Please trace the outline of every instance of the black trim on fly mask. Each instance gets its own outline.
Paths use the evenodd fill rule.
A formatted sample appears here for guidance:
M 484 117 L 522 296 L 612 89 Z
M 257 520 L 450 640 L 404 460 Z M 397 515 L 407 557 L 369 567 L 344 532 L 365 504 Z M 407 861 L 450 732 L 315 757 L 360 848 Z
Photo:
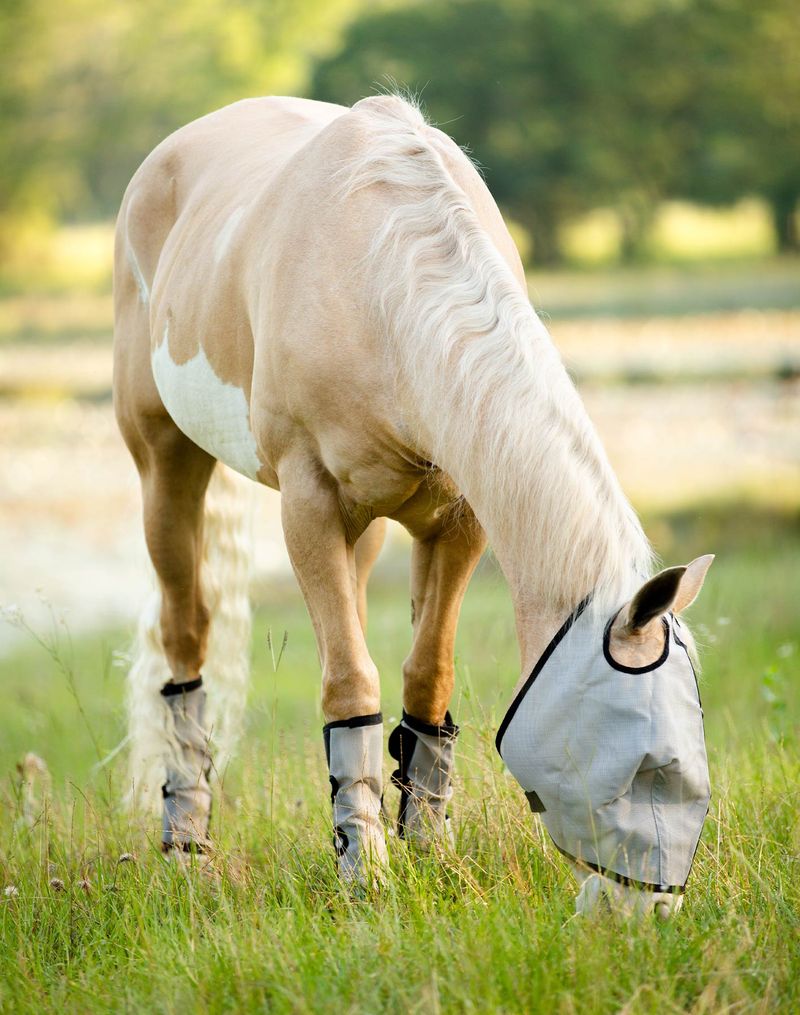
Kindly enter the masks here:
M 618 662 L 612 656 L 610 650 L 610 635 L 613 624 L 619 614 L 618 610 L 608 622 L 604 630 L 603 643 L 603 652 L 606 662 L 614 669 L 620 672 L 631 674 L 640 674 L 652 671 L 663 665 L 669 657 L 670 649 L 670 627 L 666 617 L 662 617 L 662 625 L 664 632 L 664 645 L 660 657 L 653 662 L 641 667 L 631 667 Z
M 534 791 L 525 791 L 525 796 L 528 801 L 532 813 L 544 813 L 546 809 L 538 794 Z
M 412 794 L 412 781 L 408 774 L 409 766 L 417 744 L 417 733 L 437 737 L 443 740 L 455 739 L 459 732 L 459 727 L 453 722 L 450 712 L 446 711 L 444 723 L 439 726 L 426 722 L 410 715 L 403 709 L 401 724 L 394 728 L 389 737 L 388 750 L 391 757 L 398 762 L 399 767 L 391 776 L 391 781 L 400 791 L 401 795 L 397 823 L 397 833 L 399 838 L 405 838 L 405 821 L 408 804 Z
M 563 639 L 588 606 L 592 598 L 591 592 L 579 604 L 557 632 L 540 657 L 527 680 L 513 700 L 500 725 L 495 740 L 496 749 L 502 758 L 501 744 L 503 737 L 521 702 L 558 645 Z
M 675 643 L 685 652 L 693 673 L 698 700 L 701 710 L 701 718 L 704 714 L 697 672 L 688 645 L 678 636 L 678 629 L 680 622 L 674 614 L 669 614 L 672 618 L 672 632 Z
M 584 867 L 596 873 L 606 877 L 621 885 L 655 893 L 661 893 L 681 895 L 685 892 L 685 885 L 673 886 L 643 882 L 618 873 L 611 869 L 587 860 L 577 858 L 559 846 L 556 842 L 552 840 L 559 852 L 580 867 Z

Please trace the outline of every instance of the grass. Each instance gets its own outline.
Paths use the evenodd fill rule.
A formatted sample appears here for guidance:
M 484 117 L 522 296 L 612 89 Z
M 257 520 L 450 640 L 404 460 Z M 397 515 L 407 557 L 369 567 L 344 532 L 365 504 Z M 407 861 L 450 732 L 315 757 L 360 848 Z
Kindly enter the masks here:
M 95 763 L 123 734 L 122 671 L 112 665 L 112 652 L 126 643 L 126 631 L 81 640 L 73 645 L 58 623 L 47 637 L 52 653 L 33 642 L 1 663 L 5 694 L 0 759 L 4 779 L 0 804 L 0 879 L 17 891 L 0 899 L 0 1012 L 177 1011 L 531 1011 L 556 1012 L 793 1011 L 800 1005 L 800 753 L 797 742 L 800 569 L 800 541 L 794 521 L 782 519 L 742 543 L 737 528 L 725 532 L 710 519 L 698 536 L 731 544 L 717 560 L 691 619 L 706 658 L 701 678 L 714 796 L 683 913 L 672 924 L 625 927 L 611 919 L 573 919 L 573 886 L 567 870 L 493 750 L 493 735 L 518 674 L 509 596 L 488 561 L 470 587 L 460 628 L 455 713 L 462 726 L 454 804 L 457 850 L 443 857 L 413 857 L 392 841 L 392 877 L 380 897 L 354 901 L 337 883 L 330 844 L 327 780 L 320 731 L 318 666 L 309 621 L 293 587 L 273 588 L 258 606 L 254 638 L 253 687 L 243 748 L 216 806 L 214 828 L 222 849 L 218 879 L 165 864 L 157 851 L 157 827 L 129 820 L 116 806 L 125 776 L 121 758 L 98 770 Z M 400 708 L 400 665 L 409 643 L 407 596 L 392 567 L 375 584 L 370 624 L 370 646 L 383 675 L 384 716 L 394 717 Z M 44 756 L 53 779 L 49 795 L 39 786 L 35 821 L 26 824 L 17 763 L 27 750 Z M 674 530 L 685 549 L 698 535 L 686 518 Z M 274 644 L 288 643 L 276 671 L 267 646 L 268 631 Z

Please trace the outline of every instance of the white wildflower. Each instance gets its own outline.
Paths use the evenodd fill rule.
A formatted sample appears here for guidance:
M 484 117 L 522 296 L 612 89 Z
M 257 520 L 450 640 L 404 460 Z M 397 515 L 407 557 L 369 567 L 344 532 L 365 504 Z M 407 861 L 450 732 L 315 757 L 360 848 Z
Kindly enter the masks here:
M 0 607 L 0 619 L 16 627 L 21 627 L 24 622 L 24 618 L 21 608 L 16 604 L 7 604 Z

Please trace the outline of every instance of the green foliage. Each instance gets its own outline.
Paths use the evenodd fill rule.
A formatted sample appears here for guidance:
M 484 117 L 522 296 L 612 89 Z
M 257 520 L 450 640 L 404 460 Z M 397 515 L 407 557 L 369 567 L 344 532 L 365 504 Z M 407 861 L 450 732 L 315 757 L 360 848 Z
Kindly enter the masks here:
M 779 250 L 800 250 L 800 226 L 796 212 L 800 186 L 800 10 L 794 0 L 770 0 L 764 3 L 751 3 L 746 0 L 705 0 L 697 3 L 692 23 L 698 52 L 698 102 L 696 108 L 696 143 L 687 160 L 684 192 L 689 196 L 710 203 L 731 200 L 747 190 L 764 196 L 771 206 Z
M 55 220 L 71 222 L 113 215 L 132 172 L 148 152 L 172 130 L 206 112 L 249 94 L 305 92 L 346 104 L 394 81 L 420 93 L 435 120 L 475 152 L 496 197 L 533 236 L 537 264 L 559 259 L 563 223 L 600 206 L 614 208 L 621 226 L 623 258 L 641 256 L 658 202 L 677 196 L 718 205 L 755 192 L 770 202 L 780 249 L 797 249 L 799 241 L 796 210 L 800 175 L 800 19 L 794 0 L 569 0 L 386 0 L 368 5 L 365 0 L 222 0 L 177 0 L 166 8 L 153 0 L 61 0 L 8 0 L 0 6 L 0 50 L 5 54 L 0 91 L 0 258 L 29 230 Z
M 249 95 L 302 89 L 309 59 L 330 49 L 340 26 L 359 5 L 360 0 L 204 0 L 175 0 L 166 7 L 155 0 L 62 0 L 57 5 L 45 0 L 12 0 L 0 7 L 0 48 L 4 55 L 0 108 L 0 254 L 29 214 L 70 220 L 114 215 L 131 174 L 149 151 L 170 132 L 189 121 L 224 104 Z

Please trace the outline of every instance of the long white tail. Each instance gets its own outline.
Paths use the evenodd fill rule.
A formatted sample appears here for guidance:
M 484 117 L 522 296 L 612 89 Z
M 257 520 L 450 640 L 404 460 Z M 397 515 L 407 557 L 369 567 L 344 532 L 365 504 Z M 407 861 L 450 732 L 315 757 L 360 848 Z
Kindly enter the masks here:
M 220 463 L 216 466 L 206 494 L 202 577 L 204 597 L 211 619 L 207 657 L 202 674 L 207 696 L 206 716 L 211 737 L 215 771 L 221 776 L 235 747 L 241 729 L 250 668 L 251 615 L 248 595 L 253 501 L 244 487 L 246 483 Z M 178 759 L 179 752 L 174 737 L 171 713 L 159 691 L 171 676 L 163 649 L 160 627 L 161 596 L 157 583 L 141 614 L 128 678 L 129 804 L 153 810 L 159 808 L 168 761 Z

